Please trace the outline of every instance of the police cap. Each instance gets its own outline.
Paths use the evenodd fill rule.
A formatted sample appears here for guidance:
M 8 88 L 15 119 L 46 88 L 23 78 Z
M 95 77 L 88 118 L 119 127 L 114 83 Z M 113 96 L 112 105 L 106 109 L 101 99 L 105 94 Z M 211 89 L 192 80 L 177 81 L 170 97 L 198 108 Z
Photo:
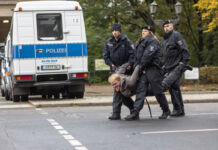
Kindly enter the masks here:
M 154 33 L 155 31 L 153 27 L 151 26 L 145 26 L 140 29 L 144 30 L 142 29 L 148 30 Z

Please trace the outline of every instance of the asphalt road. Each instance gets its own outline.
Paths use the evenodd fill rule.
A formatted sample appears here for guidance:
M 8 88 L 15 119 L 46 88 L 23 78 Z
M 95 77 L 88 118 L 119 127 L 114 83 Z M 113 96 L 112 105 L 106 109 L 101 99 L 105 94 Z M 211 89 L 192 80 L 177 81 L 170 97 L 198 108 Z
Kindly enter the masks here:
M 158 120 L 157 118 L 161 113 L 160 109 L 158 105 L 151 105 L 153 116 L 153 118 L 150 118 L 146 105 L 140 114 L 141 120 L 129 122 L 124 120 L 116 121 L 110 121 L 107 118 L 111 111 L 111 106 L 97 107 L 77 107 L 33 108 L 0 109 L 0 150 L 88 150 L 148 150 L 203 150 L 217 150 L 218 144 L 218 103 L 205 103 L 203 104 L 186 104 L 185 106 L 187 115 L 185 117 L 177 118 L 170 118 L 166 120 Z M 130 112 L 123 106 L 122 117 L 124 117 Z

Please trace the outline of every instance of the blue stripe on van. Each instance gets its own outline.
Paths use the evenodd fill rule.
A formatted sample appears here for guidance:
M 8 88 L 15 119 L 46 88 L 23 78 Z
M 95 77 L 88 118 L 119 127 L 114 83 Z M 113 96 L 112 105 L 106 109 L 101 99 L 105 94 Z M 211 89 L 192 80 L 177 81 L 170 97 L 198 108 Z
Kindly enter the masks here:
M 19 58 L 23 59 L 28 58 L 43 58 L 60 57 L 64 57 L 83 56 L 88 56 L 87 48 L 87 44 L 85 43 L 71 43 L 69 44 L 60 44 L 38 44 L 34 46 L 35 45 L 25 45 L 19 46 L 17 45 L 13 46 L 13 58 L 15 59 L 19 59 Z M 36 52 L 36 55 L 35 53 L 35 49 L 39 51 L 41 52 Z M 66 52 L 66 48 L 67 46 L 67 50 Z

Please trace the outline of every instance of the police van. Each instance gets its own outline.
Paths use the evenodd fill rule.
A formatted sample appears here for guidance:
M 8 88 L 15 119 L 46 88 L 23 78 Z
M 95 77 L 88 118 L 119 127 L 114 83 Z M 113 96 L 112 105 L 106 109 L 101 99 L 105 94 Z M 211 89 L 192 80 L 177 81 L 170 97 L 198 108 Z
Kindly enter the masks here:
M 78 2 L 74 1 L 32 1 L 30 2 L 18 2 L 14 10 L 10 31 L 6 43 L 7 50 L 5 50 L 6 56 L 6 63 L 8 63 L 10 85 L 8 90 L 10 97 L 13 101 L 27 101 L 29 95 L 39 94 L 43 96 L 44 98 L 53 96 L 58 99 L 61 93 L 63 97 L 73 98 L 75 97 L 79 98 L 83 98 L 85 89 L 84 85 L 88 80 L 89 73 L 88 72 L 88 61 L 87 44 L 84 21 L 82 9 Z

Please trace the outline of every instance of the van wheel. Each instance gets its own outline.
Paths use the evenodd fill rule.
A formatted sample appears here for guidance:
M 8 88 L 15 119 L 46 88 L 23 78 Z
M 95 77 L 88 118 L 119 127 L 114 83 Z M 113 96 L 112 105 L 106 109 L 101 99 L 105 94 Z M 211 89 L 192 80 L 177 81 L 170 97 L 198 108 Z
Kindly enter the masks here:
M 68 96 L 66 97 L 71 98 L 75 98 L 75 93 L 68 93 Z
M 16 95 L 12 97 L 13 102 L 19 102 L 20 100 L 20 96 Z
M 4 90 L 1 90 L 1 94 L 3 98 L 5 95 L 5 94 Z
M 83 98 L 84 96 L 84 92 L 78 92 L 77 94 L 76 92 L 76 97 L 79 98 Z
M 22 102 L 28 101 L 28 95 L 22 95 L 21 97 L 21 101 L 24 101 Z
M 5 98 L 6 100 L 10 100 L 10 96 L 7 90 L 5 92 Z
M 42 95 L 42 99 L 46 99 L 46 95 Z
M 60 94 L 58 92 L 54 94 L 54 99 L 59 99 L 60 98 Z

